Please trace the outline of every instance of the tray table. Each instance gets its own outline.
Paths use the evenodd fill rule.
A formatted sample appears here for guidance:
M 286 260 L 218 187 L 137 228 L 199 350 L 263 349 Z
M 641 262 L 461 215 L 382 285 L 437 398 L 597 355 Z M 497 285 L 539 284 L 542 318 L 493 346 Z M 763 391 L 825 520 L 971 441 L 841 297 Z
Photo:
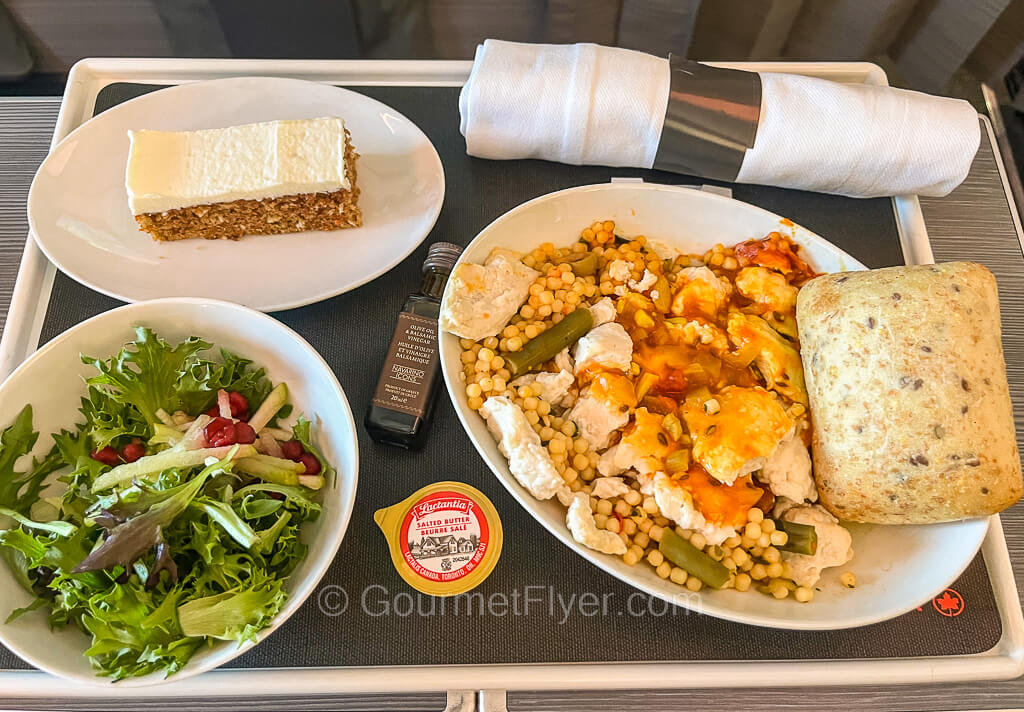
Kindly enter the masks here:
M 944 616 L 934 605 L 868 628 L 821 634 L 777 631 L 737 625 L 661 607 L 583 562 L 550 538 L 502 489 L 473 451 L 443 397 L 429 446 L 420 456 L 374 445 L 361 433 L 362 477 L 353 520 L 337 560 L 314 598 L 274 636 L 227 668 L 179 683 L 142 690 L 76 686 L 30 670 L 0 648 L 0 690 L 10 698 L 143 698 L 304 696 L 393 691 L 448 691 L 449 708 L 471 705 L 473 689 L 486 689 L 481 705 L 500 703 L 506 689 L 544 689 L 814 685 L 1010 678 L 1023 672 L 1024 624 L 998 517 L 994 517 L 982 553 L 954 587 L 966 602 L 962 615 Z M 55 130 L 55 142 L 96 112 L 161 85 L 241 74 L 292 76 L 354 87 L 395 107 L 419 125 L 435 143 L 445 165 L 448 182 L 445 207 L 430 239 L 465 243 L 491 219 L 524 200 L 555 189 L 621 177 L 693 185 L 695 179 L 653 171 L 564 166 L 539 162 L 489 162 L 467 157 L 457 129 L 457 88 L 468 74 L 468 62 L 294 62 L 239 60 L 86 60 L 73 69 Z M 374 509 L 399 500 L 421 485 L 443 478 L 461 479 L 484 490 L 500 509 L 509 539 L 498 569 L 480 589 L 482 606 L 464 611 L 443 610 L 436 600 L 412 596 L 388 564 L 383 540 L 369 519 Z M 416 284 L 426 244 L 389 275 L 344 296 L 276 315 L 308 338 L 334 367 L 358 415 L 366 406 L 400 301 Z M 712 186 L 789 217 L 826 237 L 872 266 L 931 261 L 932 251 L 917 198 L 858 201 L 761 186 Z M 0 349 L 0 376 L 5 375 L 38 345 L 86 317 L 119 304 L 58 274 L 29 240 Z M 1012 312 L 1008 277 L 1024 275 L 1020 244 L 1001 244 L 997 255 L 962 243 L 943 245 L 940 260 L 976 258 L 996 269 L 1004 291 L 1004 318 Z M 843 81 L 885 83 L 883 72 L 869 64 L 771 64 L 771 70 L 813 74 Z M 1007 356 L 1016 406 L 1024 406 L 1024 375 L 1013 367 L 1021 362 L 1023 334 L 1007 319 Z M 612 594 L 605 615 L 587 615 L 581 596 Z M 992 160 L 990 127 L 984 119 L 982 159 Z M 438 709 L 443 696 L 430 696 L 422 704 Z

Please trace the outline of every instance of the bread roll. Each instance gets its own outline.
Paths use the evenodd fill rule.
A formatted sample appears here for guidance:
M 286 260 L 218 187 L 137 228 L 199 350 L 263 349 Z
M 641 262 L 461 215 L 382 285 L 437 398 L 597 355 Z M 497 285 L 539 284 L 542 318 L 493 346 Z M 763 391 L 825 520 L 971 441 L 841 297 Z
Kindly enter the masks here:
M 971 263 L 948 263 L 826 275 L 811 280 L 799 292 L 796 311 L 813 427 L 813 455 L 815 474 L 822 504 L 839 518 L 858 522 L 892 524 L 941 522 L 996 513 L 1019 500 L 1022 489 L 1021 470 L 1001 342 L 999 306 L 995 278 L 984 266 Z

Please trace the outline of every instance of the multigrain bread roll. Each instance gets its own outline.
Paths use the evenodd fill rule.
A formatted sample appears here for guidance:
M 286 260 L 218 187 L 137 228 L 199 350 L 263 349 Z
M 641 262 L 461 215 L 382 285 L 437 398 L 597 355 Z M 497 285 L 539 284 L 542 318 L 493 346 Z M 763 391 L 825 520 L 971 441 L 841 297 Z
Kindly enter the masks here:
M 799 292 L 796 311 L 813 426 L 814 470 L 822 504 L 839 518 L 859 522 L 892 524 L 940 522 L 995 513 L 1019 500 L 1022 489 L 1021 470 L 1001 342 L 999 308 L 995 278 L 984 266 L 971 263 L 948 263 L 826 275 L 811 280 Z

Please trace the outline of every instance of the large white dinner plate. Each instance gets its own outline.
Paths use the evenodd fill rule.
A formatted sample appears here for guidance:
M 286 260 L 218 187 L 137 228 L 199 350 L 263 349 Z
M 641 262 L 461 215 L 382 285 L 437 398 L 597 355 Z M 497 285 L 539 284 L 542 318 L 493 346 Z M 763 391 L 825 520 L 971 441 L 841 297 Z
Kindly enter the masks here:
M 318 494 L 324 510 L 316 520 L 303 525 L 302 536 L 309 549 L 284 585 L 290 597 L 268 627 L 257 634 L 255 642 L 216 641 L 199 649 L 181 670 L 167 678 L 160 672 L 121 680 L 112 686 L 109 678 L 97 677 L 84 653 L 91 639 L 73 627 L 50 631 L 45 609 L 34 611 L 10 623 L 2 623 L 13 610 L 29 605 L 35 598 L 21 587 L 5 562 L 0 562 L 0 643 L 36 668 L 80 683 L 105 686 L 109 690 L 159 684 L 188 678 L 226 663 L 265 639 L 299 609 L 332 564 L 349 522 L 354 503 L 358 473 L 358 446 L 355 424 L 348 401 L 330 366 L 302 337 L 273 318 L 233 303 L 177 298 L 128 305 L 98 315 L 57 336 L 26 360 L 0 386 L 0 430 L 9 426 L 26 403 L 33 406 L 33 426 L 40 434 L 32 455 L 42 458 L 52 446 L 51 434 L 80 422 L 80 398 L 86 394 L 84 379 L 96 370 L 81 361 L 80 354 L 103 358 L 115 355 L 125 343 L 134 340 L 136 326 L 149 326 L 164 340 L 174 344 L 194 335 L 218 346 L 255 361 L 274 383 L 286 382 L 294 410 L 288 421 L 302 413 L 313 423 L 313 440 L 337 472 Z
M 432 230 L 444 198 L 444 174 L 437 152 L 419 128 L 395 110 L 364 95 L 325 84 L 282 78 L 245 77 L 190 83 L 153 92 L 106 110 L 69 134 L 41 164 L 29 193 L 28 213 L 31 229 L 45 255 L 69 276 L 98 291 L 129 302 L 177 295 L 231 300 L 266 312 L 301 306 L 348 291 L 384 273 L 411 253 Z M 129 209 L 124 183 L 130 129 L 194 130 L 273 120 L 325 117 L 343 117 L 359 155 L 357 169 L 363 227 L 338 231 L 247 237 L 240 240 L 186 240 L 160 244 L 138 228 Z
M 960 575 L 976 554 L 987 530 L 987 518 L 924 526 L 877 526 L 850 524 L 855 554 L 850 564 L 826 571 L 811 603 L 801 604 L 790 598 L 780 601 L 753 591 L 703 590 L 695 595 L 660 577 L 646 563 L 628 567 L 620 558 L 599 553 L 575 542 L 565 526 L 565 509 L 556 500 L 538 501 L 516 482 L 482 418 L 468 407 L 465 389 L 458 376 L 462 368 L 458 339 L 451 334 L 441 333 L 441 355 L 444 378 L 459 417 L 472 442 L 495 475 L 529 513 L 563 543 L 604 571 L 648 594 L 692 610 L 738 622 L 787 629 L 823 630 L 855 627 L 885 620 L 915 608 L 939 593 Z M 481 263 L 495 246 L 526 252 L 547 241 L 561 247 L 576 240 L 581 229 L 597 220 L 615 220 L 617 233 L 628 236 L 641 234 L 689 253 L 701 253 L 718 243 L 728 245 L 777 230 L 791 234 L 802 247 L 804 257 L 820 273 L 865 269 L 860 262 L 820 237 L 769 212 L 749 204 L 694 189 L 650 184 L 606 184 L 574 188 L 542 196 L 515 208 L 488 225 L 462 253 L 460 261 Z M 839 584 L 839 573 L 849 570 L 857 575 L 857 588 L 847 590 Z

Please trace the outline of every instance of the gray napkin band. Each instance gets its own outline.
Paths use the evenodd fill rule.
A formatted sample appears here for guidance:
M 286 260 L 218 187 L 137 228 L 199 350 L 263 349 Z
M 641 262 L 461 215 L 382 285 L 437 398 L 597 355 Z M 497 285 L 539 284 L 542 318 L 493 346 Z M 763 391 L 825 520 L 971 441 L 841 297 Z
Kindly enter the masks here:
M 670 55 L 671 84 L 664 125 L 653 167 L 657 169 L 720 180 L 731 181 L 737 177 L 747 149 L 754 145 L 760 113 L 761 97 L 761 83 L 759 73 L 712 67 Z

